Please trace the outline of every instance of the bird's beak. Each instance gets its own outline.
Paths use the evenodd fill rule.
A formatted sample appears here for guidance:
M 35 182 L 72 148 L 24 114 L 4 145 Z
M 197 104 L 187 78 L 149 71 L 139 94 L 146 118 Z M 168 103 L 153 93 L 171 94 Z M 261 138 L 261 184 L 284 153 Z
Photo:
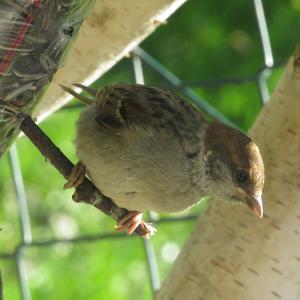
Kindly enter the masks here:
M 251 196 L 247 195 L 246 200 L 246 202 L 248 206 L 253 212 L 257 217 L 262 218 L 263 216 L 263 210 L 262 195 L 260 194 L 256 195 Z

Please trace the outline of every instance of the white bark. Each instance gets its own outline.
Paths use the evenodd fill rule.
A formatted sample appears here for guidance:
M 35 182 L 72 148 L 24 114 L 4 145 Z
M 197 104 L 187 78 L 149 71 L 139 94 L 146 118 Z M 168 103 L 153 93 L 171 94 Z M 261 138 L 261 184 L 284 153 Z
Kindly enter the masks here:
M 71 97 L 62 90 L 59 84 L 69 85 L 73 83 L 82 83 L 89 85 L 103 74 L 147 37 L 187 0 L 153 0 L 149 1 L 133 0 L 128 1 L 120 0 L 96 0 L 92 13 L 83 24 L 78 37 L 68 54 L 64 66 L 58 70 L 51 84 L 42 100 L 35 109 L 34 115 L 42 119 L 66 103 Z
M 183 249 L 157 296 L 157 300 L 194 300 L 198 299 L 211 300 L 219 299 L 238 300 L 270 300 L 274 299 L 295 300 L 300 298 L 300 48 L 298 48 L 294 56 L 290 61 L 283 76 L 270 100 L 263 109 L 250 133 L 260 147 L 264 159 L 266 170 L 266 182 L 264 192 L 264 205 L 265 217 L 261 220 L 255 219 L 249 211 L 243 206 L 236 207 L 220 201 L 210 203 L 208 210 L 200 218 L 195 230 Z

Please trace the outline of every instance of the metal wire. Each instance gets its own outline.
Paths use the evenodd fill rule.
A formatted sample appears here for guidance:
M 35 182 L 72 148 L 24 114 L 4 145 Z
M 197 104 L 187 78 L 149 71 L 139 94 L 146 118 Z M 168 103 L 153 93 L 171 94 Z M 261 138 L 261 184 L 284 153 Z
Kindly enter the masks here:
M 254 4 L 256 15 L 257 20 L 259 28 L 264 55 L 264 59 L 266 67 L 272 67 L 274 62 L 269 34 L 266 21 L 262 0 L 254 0 Z
M 183 81 L 173 74 L 144 50 L 138 47 L 133 51 L 133 66 L 136 82 L 142 84 L 144 83 L 142 64 L 143 61 L 162 78 L 166 80 L 171 87 L 177 89 L 203 110 L 214 117 L 232 126 L 235 126 L 232 122 L 211 106 L 203 99 L 198 96 L 191 88 L 191 86 L 202 86 L 211 87 L 230 84 L 234 85 L 241 84 L 248 82 L 256 82 L 262 104 L 268 100 L 269 96 L 269 92 L 267 84 L 267 80 L 271 73 L 273 68 L 282 65 L 282 62 L 274 63 L 269 34 L 263 6 L 261 0 L 253 0 L 264 56 L 264 68 L 256 74 L 235 78 L 227 78 L 218 80 L 206 81 Z M 15 261 L 16 265 L 21 296 L 22 300 L 31 300 L 31 295 L 26 276 L 26 268 L 24 262 L 23 253 L 27 248 L 34 247 L 47 247 L 59 243 L 80 243 L 84 242 L 91 243 L 95 241 L 113 239 L 124 238 L 125 235 L 114 233 L 110 233 L 87 235 L 83 235 L 70 239 L 58 239 L 32 240 L 30 222 L 30 218 L 24 186 L 18 158 L 16 146 L 12 146 L 9 155 L 16 196 L 21 227 L 22 239 L 18 247 L 11 253 L 0 253 L 0 259 L 11 259 Z M 159 289 L 160 283 L 158 267 L 154 248 L 151 241 L 143 241 L 144 248 L 148 267 L 150 282 L 154 297 L 154 292 Z M 194 221 L 198 215 L 189 215 L 182 217 L 170 217 L 159 219 L 157 223 L 171 222 Z
M 160 282 L 159 273 L 156 256 L 153 245 L 151 240 L 145 239 L 143 239 L 144 247 L 147 260 L 147 262 L 150 278 L 152 290 L 153 292 L 157 291 L 160 287 Z M 142 62 L 139 56 L 133 54 L 132 60 L 133 62 L 133 67 L 135 78 L 135 82 L 138 84 L 144 84 L 144 78 L 143 71 Z
M 25 247 L 21 246 L 16 253 L 15 258 L 17 273 L 20 290 L 22 296 L 22 300 L 32 300 L 31 295 L 27 280 L 27 274 L 25 264 L 23 258 L 23 254 L 24 248 Z
M 260 96 L 261 102 L 263 104 L 265 104 L 268 100 L 270 96 L 268 87 L 267 82 L 268 77 L 271 75 L 271 70 L 269 69 L 264 69 L 259 75 L 257 79 L 257 84 Z
M 269 98 L 269 92 L 267 84 L 267 80 L 271 73 L 272 72 L 268 69 L 274 66 L 274 60 L 272 52 L 271 44 L 264 11 L 262 0 L 254 0 L 254 4 L 259 30 L 261 38 L 262 45 L 264 56 L 264 60 L 266 68 L 259 74 L 257 82 L 260 96 L 262 104 L 266 103 Z
M 18 156 L 17 148 L 15 144 L 10 148 L 9 155 L 10 167 L 11 167 L 14 185 L 16 196 L 18 207 L 19 216 L 21 228 L 22 235 L 22 239 L 23 243 L 27 244 L 32 242 L 32 236 L 31 231 L 30 220 L 26 196 L 23 179 Z
M 10 149 L 9 154 L 9 158 L 14 184 L 14 188 L 15 190 L 21 228 L 22 236 L 22 245 L 30 244 L 32 242 L 32 238 L 29 214 L 26 195 L 23 180 L 22 174 L 19 162 L 18 154 L 16 145 L 14 144 Z M 26 272 L 26 268 L 24 264 L 22 254 L 23 248 L 19 247 L 18 251 L 16 251 L 15 256 L 16 267 L 21 295 L 23 300 L 31 300 L 31 296 L 29 288 L 27 283 Z

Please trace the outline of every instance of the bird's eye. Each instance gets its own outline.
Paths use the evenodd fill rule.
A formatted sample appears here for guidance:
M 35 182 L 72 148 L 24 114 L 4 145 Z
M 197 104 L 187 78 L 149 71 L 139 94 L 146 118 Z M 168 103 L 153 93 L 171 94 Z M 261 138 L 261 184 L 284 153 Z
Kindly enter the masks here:
M 247 181 L 248 180 L 248 176 L 247 172 L 242 170 L 238 170 L 236 173 L 236 179 L 239 183 L 243 183 Z

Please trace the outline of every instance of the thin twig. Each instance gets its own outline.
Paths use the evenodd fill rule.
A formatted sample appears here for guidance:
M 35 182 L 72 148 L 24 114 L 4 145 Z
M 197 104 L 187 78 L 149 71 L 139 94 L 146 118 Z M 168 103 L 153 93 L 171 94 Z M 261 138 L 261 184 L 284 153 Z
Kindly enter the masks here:
M 39 150 L 44 157 L 67 179 L 71 172 L 74 166 L 73 164 L 51 140 L 37 125 L 30 116 L 19 112 L 18 117 L 20 120 L 20 128 Z M 81 184 L 77 187 L 72 199 L 76 202 L 84 202 L 92 205 L 106 214 L 112 217 L 113 219 L 118 220 L 128 213 L 128 211 L 115 205 L 112 200 L 101 193 L 88 178 L 85 178 Z M 139 225 L 135 231 L 136 234 L 145 237 L 149 237 L 149 232 L 143 225 Z

